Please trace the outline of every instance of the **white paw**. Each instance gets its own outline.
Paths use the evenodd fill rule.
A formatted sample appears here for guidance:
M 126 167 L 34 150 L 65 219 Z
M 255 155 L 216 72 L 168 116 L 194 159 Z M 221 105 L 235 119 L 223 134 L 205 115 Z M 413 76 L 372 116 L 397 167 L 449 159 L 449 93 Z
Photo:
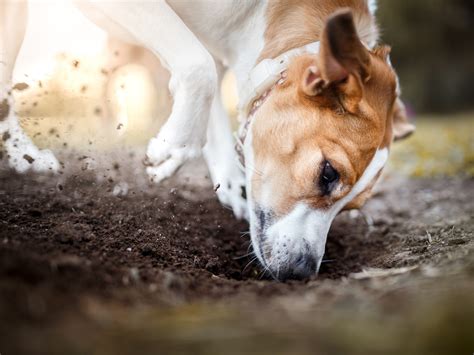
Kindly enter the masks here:
M 32 170 L 35 172 L 42 173 L 49 172 L 56 173 L 60 170 L 60 165 L 58 161 L 52 152 L 48 149 L 42 149 L 44 150 L 39 150 L 32 164 Z
M 60 167 L 59 163 L 53 154 L 50 150 L 44 149 L 46 150 L 40 150 L 24 152 L 18 151 L 13 153 L 13 154 L 9 152 L 9 166 L 17 172 L 20 173 L 25 173 L 31 171 L 38 173 L 57 173 Z
M 148 146 L 146 159 L 148 164 L 151 165 L 146 170 L 151 182 L 158 183 L 174 174 L 186 161 L 199 157 L 202 151 L 201 147 L 197 145 L 178 145 L 166 142 L 166 141 L 159 138 L 152 138 Z
M 217 177 L 214 178 L 215 187 L 217 196 L 219 200 L 222 204 L 231 208 L 234 214 L 237 219 L 246 219 L 248 222 L 249 216 L 247 202 L 242 195 L 243 191 L 245 188 L 245 179 L 242 173 L 239 171 L 233 176 L 229 174 L 225 177 L 221 178 Z
M 6 111 L 4 100 L 3 115 L 8 115 L 2 122 L 0 119 L 0 132 L 4 147 L 7 154 L 9 166 L 19 173 L 25 173 L 29 171 L 40 173 L 58 173 L 60 166 L 58 161 L 49 149 L 40 150 L 36 146 L 25 133 L 19 124 L 14 112 L 8 108 L 13 106 L 13 102 L 10 97 L 10 101 L 6 105 Z

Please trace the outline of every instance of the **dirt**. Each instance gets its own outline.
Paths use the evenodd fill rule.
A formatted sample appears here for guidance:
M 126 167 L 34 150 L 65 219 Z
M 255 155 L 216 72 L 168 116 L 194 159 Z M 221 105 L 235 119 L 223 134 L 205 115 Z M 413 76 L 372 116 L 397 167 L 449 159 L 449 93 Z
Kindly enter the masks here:
M 358 344 L 370 344 L 359 353 L 397 345 L 403 326 L 393 321 L 394 315 L 404 314 L 408 323 L 411 314 L 429 313 L 442 307 L 441 322 L 457 319 L 467 331 L 473 329 L 472 300 L 468 295 L 474 290 L 472 261 L 474 198 L 474 180 L 466 178 L 413 179 L 388 176 L 362 214 L 355 212 L 340 214 L 329 233 L 326 255 L 319 276 L 303 281 L 277 282 L 266 276 L 252 259 L 247 224 L 234 219 L 230 211 L 220 206 L 209 183 L 204 186 L 172 181 L 162 187 L 140 188 L 132 184 L 126 193 L 116 193 L 111 180 L 99 183 L 95 179 L 74 175 L 60 181 L 55 178 L 37 179 L 3 172 L 0 179 L 0 353 L 85 353 L 93 350 L 97 353 L 153 353 L 163 348 L 165 352 L 230 353 L 259 349 L 256 353 L 313 353 L 334 350 L 358 353 L 350 340 L 357 332 L 344 319 L 359 320 L 369 334 L 382 321 L 392 336 L 393 344 L 382 337 L 374 341 L 364 335 Z M 413 345 L 414 353 L 431 348 L 435 336 L 427 331 L 434 327 L 423 316 L 411 321 L 416 329 L 427 329 L 426 341 Z M 458 349 L 471 349 L 472 338 L 456 335 Z M 459 306 L 464 303 L 469 312 L 459 313 Z M 326 325 L 312 322 L 324 318 Z M 240 339 L 232 350 L 226 347 Z
M 7 99 L 3 99 L 1 103 L 0 101 L 0 122 L 4 120 L 8 117 L 10 109 L 9 106 Z

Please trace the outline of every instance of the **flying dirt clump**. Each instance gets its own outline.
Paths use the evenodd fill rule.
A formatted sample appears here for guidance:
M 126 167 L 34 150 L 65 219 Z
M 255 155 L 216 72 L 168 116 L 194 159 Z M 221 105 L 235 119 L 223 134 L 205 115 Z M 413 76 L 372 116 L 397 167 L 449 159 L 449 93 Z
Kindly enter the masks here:
M 14 85 L 12 89 L 15 90 L 21 91 L 25 90 L 29 88 L 29 85 L 27 83 L 21 82 L 23 83 L 18 83 Z
M 7 99 L 5 99 L 1 102 L 0 103 L 0 121 L 2 121 L 8 116 L 10 107 L 9 106 Z

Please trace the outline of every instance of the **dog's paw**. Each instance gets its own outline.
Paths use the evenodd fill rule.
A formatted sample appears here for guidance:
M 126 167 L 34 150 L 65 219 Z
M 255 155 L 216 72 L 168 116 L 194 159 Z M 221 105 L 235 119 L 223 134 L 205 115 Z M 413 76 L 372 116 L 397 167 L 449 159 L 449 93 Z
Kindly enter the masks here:
M 242 190 L 243 186 L 239 184 L 234 184 L 230 181 L 228 184 L 224 183 L 224 186 L 220 185 L 216 192 L 219 200 L 222 204 L 231 208 L 234 214 L 237 219 L 243 219 L 248 220 L 249 218 L 247 202 L 242 196 Z
M 40 150 L 25 133 L 19 123 L 15 112 L 9 108 L 14 106 L 13 100 L 10 96 L 9 101 L 4 100 L 0 109 L 0 132 L 8 160 L 9 167 L 19 173 L 24 173 L 31 171 L 38 173 L 57 173 L 60 168 L 60 164 L 51 151 L 47 149 Z
M 228 173 L 223 172 L 221 173 L 215 172 L 213 175 L 214 188 L 219 200 L 222 204 L 231 208 L 234 214 L 237 219 L 244 219 L 248 220 L 249 216 L 247 202 L 243 195 L 245 188 L 245 178 L 242 172 L 237 168 L 232 170 Z
M 34 148 L 25 151 L 13 149 L 8 149 L 9 161 L 9 166 L 17 172 L 20 173 L 25 173 L 29 171 L 37 173 L 51 173 L 56 174 L 60 168 L 60 164 L 52 152 L 47 149 L 41 150 Z
M 146 157 L 146 164 L 149 165 L 146 170 L 151 182 L 158 183 L 174 174 L 186 161 L 194 159 L 200 156 L 202 152 L 202 148 L 198 145 L 177 145 L 169 143 L 162 139 L 158 138 L 152 138 L 148 146 Z
M 43 173 L 49 172 L 56 173 L 60 170 L 60 165 L 57 159 L 54 155 L 52 151 L 48 149 L 42 149 L 44 150 L 39 150 L 37 154 L 35 159 L 32 164 L 32 169 L 34 172 Z

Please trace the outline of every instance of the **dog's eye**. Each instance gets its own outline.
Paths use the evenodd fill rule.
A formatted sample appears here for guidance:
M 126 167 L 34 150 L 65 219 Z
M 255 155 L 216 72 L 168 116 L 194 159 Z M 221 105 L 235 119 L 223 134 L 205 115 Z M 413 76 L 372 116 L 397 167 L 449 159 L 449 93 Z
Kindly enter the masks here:
M 323 195 L 329 195 L 332 190 L 335 186 L 339 179 L 339 175 L 338 173 L 331 165 L 328 161 L 325 161 L 323 167 L 320 177 L 320 179 L 319 183 L 321 191 Z

